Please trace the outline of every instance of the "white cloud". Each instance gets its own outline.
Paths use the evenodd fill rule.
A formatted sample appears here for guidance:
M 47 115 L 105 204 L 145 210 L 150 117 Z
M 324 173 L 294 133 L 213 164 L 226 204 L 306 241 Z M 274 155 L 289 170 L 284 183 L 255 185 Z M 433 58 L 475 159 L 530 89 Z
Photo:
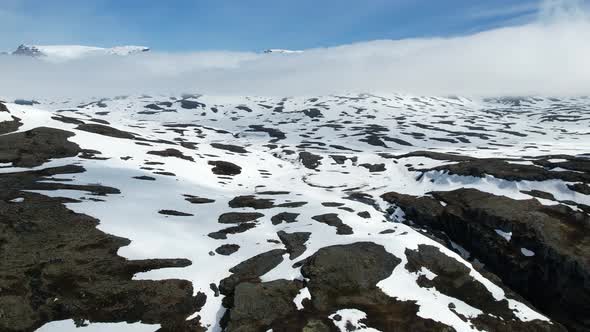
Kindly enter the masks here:
M 311 95 L 350 92 L 406 92 L 418 94 L 457 95 L 573 95 L 590 94 L 590 45 L 587 41 L 590 31 L 590 22 L 580 7 L 562 6 L 546 2 L 541 21 L 527 25 L 492 30 L 464 37 L 431 39 L 413 39 L 394 41 L 375 41 L 329 48 L 309 50 L 302 54 L 274 55 L 228 52 L 204 52 L 177 54 L 154 53 L 127 57 L 95 57 L 57 63 L 9 56 L 0 57 L 0 95 L 30 98 L 48 96 L 106 96 L 137 93 L 199 92 L 212 94 Z

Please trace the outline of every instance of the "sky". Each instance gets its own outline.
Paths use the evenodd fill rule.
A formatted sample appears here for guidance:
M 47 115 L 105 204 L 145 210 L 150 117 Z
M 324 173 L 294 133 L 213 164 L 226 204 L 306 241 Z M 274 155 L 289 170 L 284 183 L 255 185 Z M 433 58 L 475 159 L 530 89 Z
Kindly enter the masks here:
M 96 55 L 65 59 L 0 55 L 0 99 L 26 98 L 104 97 L 133 94 L 164 94 L 195 93 L 226 95 L 290 96 L 313 96 L 339 93 L 405 93 L 417 95 L 506 96 L 569 96 L 590 95 L 590 0 L 545 0 L 538 2 L 499 0 L 474 1 L 452 0 L 412 0 L 314 1 L 261 0 L 227 1 L 69 0 L 0 0 L 0 47 L 12 48 L 21 43 L 42 44 L 75 44 L 105 46 L 137 44 L 151 47 L 152 51 L 128 56 Z M 259 51 L 267 48 L 305 49 L 303 53 L 265 54 Z
M 494 28 L 530 22 L 537 17 L 540 0 L 489 0 L 483 1 L 461 0 L 172 0 L 0 0 L 0 50 L 12 50 L 22 43 L 31 44 L 76 44 L 98 46 L 112 46 L 124 44 L 144 45 L 165 52 L 212 50 L 245 51 L 258 51 L 270 48 L 303 49 L 334 46 L 372 40 L 463 35 Z

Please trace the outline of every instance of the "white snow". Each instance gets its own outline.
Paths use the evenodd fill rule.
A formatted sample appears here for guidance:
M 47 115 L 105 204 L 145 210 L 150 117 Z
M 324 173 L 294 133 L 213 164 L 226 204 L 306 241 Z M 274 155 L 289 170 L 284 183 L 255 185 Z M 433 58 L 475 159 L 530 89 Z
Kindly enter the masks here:
M 308 288 L 306 287 L 302 289 L 301 289 L 293 301 L 296 305 L 298 310 L 304 309 L 303 308 L 302 301 L 305 299 L 311 299 L 311 295 Z
M 350 330 L 349 324 L 355 331 L 380 332 L 379 330 L 372 328 L 367 327 L 367 326 L 359 321 L 366 318 L 366 313 L 356 309 L 340 309 L 336 313 L 329 316 L 338 329 L 342 332 L 349 332 Z M 340 316 L 339 320 L 334 319 L 336 315 Z
M 137 332 L 153 332 L 160 328 L 160 324 L 154 325 L 135 323 L 130 324 L 126 323 L 87 323 L 88 325 L 82 328 L 77 328 L 72 320 L 62 320 L 60 321 L 54 321 L 46 324 L 35 331 L 38 332 L 64 332 L 68 331 L 77 332 L 97 332 L 114 331 Z
M 495 229 L 495 231 L 496 233 L 507 241 L 510 241 L 512 236 L 512 232 L 506 232 L 500 229 Z
M 420 244 L 435 246 L 443 253 L 468 267 L 472 276 L 498 300 L 508 298 L 503 290 L 479 273 L 465 259 L 470 254 L 455 243 L 451 244 L 460 254 L 444 247 L 404 223 L 406 217 L 401 208 L 392 207 L 378 197 L 390 191 L 411 195 L 425 195 L 430 192 L 472 188 L 517 199 L 531 199 L 520 191 L 537 189 L 553 193 L 557 199 L 589 204 L 590 197 L 572 192 L 562 180 L 512 182 L 488 176 L 481 178 L 451 175 L 436 171 L 421 173 L 404 166 L 409 163 L 416 169 L 429 168 L 451 163 L 422 157 L 388 158 L 380 153 L 400 155 L 411 151 L 431 149 L 438 152 L 454 152 L 477 157 L 509 157 L 548 154 L 577 154 L 590 150 L 590 145 L 551 129 L 556 124 L 543 122 L 542 115 L 515 112 L 505 119 L 484 111 L 503 107 L 497 103 L 463 98 L 422 97 L 396 94 L 324 96 L 309 102 L 309 97 L 283 98 L 273 97 L 199 96 L 196 100 L 205 104 L 206 108 L 184 109 L 170 96 L 135 96 L 104 101 L 106 109 L 84 100 L 41 100 L 35 107 L 7 104 L 11 114 L 24 120 L 20 132 L 41 126 L 60 128 L 76 134 L 69 139 L 84 148 L 101 151 L 108 160 L 90 160 L 77 157 L 52 160 L 35 169 L 78 163 L 87 170 L 83 173 L 57 176 L 76 184 L 99 183 L 121 189 L 121 194 L 102 197 L 106 202 L 85 201 L 67 204 L 68 208 L 100 219 L 99 230 L 132 240 L 131 244 L 120 249 L 118 254 L 130 259 L 186 257 L 194 264 L 185 268 L 155 270 L 135 275 L 137 279 L 177 278 L 191 280 L 195 290 L 207 294 L 207 303 L 198 314 L 211 331 L 219 331 L 219 320 L 225 312 L 221 305 L 222 297 L 215 297 L 209 286 L 228 276 L 230 268 L 257 254 L 285 246 L 267 240 L 278 240 L 276 232 L 311 232 L 306 251 L 296 261 L 307 258 L 322 247 L 368 241 L 381 245 L 402 261 L 389 277 L 377 284 L 385 293 L 402 301 L 415 301 L 419 308 L 418 316 L 447 324 L 459 331 L 474 331 L 472 324 L 462 320 L 448 308 L 454 303 L 455 311 L 470 319 L 484 312 L 485 308 L 476 308 L 432 289 L 422 288 L 415 282 L 421 274 L 432 280 L 436 275 L 423 267 L 417 274 L 407 271 L 405 250 L 416 250 Z M 264 214 L 255 228 L 243 233 L 228 235 L 227 240 L 215 240 L 206 235 L 229 226 L 217 223 L 218 215 L 231 211 L 254 211 L 250 208 L 230 209 L 227 204 L 232 198 L 268 190 L 289 191 L 284 195 L 263 196 L 279 203 L 301 201 L 308 202 L 303 207 L 289 209 L 275 208 L 257 211 Z M 135 133 L 146 139 L 172 141 L 182 139 L 196 144 L 194 150 L 177 145 L 154 143 L 150 146 L 137 145 L 135 141 L 108 137 L 77 130 L 77 126 L 52 119 L 57 114 L 78 118 L 89 123 L 91 117 L 106 120 L 114 128 Z M 469 143 L 436 141 L 430 137 L 446 137 L 443 133 L 418 127 L 412 124 L 429 124 L 440 117 L 453 118 L 455 125 L 436 125 L 447 130 L 465 130 L 474 116 L 507 147 L 499 148 L 476 136 L 469 138 Z M 365 136 L 355 135 L 354 126 L 382 126 L 387 129 L 386 137 L 404 140 L 412 146 L 386 141 L 387 147 L 371 145 L 359 140 Z M 290 154 L 284 150 L 298 151 L 303 142 L 321 142 L 320 149 L 305 149 L 323 157 L 316 171 L 301 166 L 296 153 Z M 263 282 L 281 279 L 304 279 L 286 254 L 282 263 L 262 277 Z M 224 160 L 242 166 L 242 173 L 230 179 L 217 177 L 211 171 L 210 160 Z M 337 236 L 335 228 L 312 220 L 313 216 L 335 212 L 355 234 Z M 269 134 L 249 131 L 253 124 L 281 130 L 286 137 L 276 142 L 277 148 L 269 148 Z M 518 309 L 517 317 L 522 320 L 548 319 L 509 297 L 509 307 Z M 269 218 L 282 211 L 299 213 L 298 222 L 272 225 Z M 151 155 L 146 152 L 174 148 L 196 161 Z M 147 104 L 169 101 L 176 112 L 143 113 Z M 237 244 L 241 249 L 229 256 L 207 254 L 222 244 Z M 70 190 L 42 191 L 44 195 L 76 198 L 89 197 L 86 193 Z M 212 142 L 244 146 L 249 153 L 239 154 L 213 148 Z M 568 133 L 587 130 L 590 121 L 559 123 Z M 370 195 L 376 202 L 368 204 L 344 198 L 355 190 Z M 528 133 L 527 140 L 496 131 L 504 128 L 504 120 L 513 123 L 511 130 Z M 198 205 L 185 201 L 184 194 L 214 199 L 214 203 Z M 315 122 L 299 111 L 313 107 L 318 108 L 324 117 Z M 158 175 L 144 168 L 146 161 L 163 163 L 150 166 L 173 173 L 177 176 Z M 172 217 L 159 214 L 160 209 L 170 209 L 193 214 L 193 217 Z M 372 173 L 359 165 L 363 163 L 384 163 L 386 171 Z M 293 301 L 300 310 L 303 298 L 310 298 L 309 290 L 304 287 Z M 323 206 L 321 202 L 340 202 L 355 212 Z M 552 103 L 546 99 L 539 99 L 533 109 L 552 109 Z M 188 124 L 181 136 L 163 125 Z M 329 156 L 335 154 L 359 159 L 338 164 Z M 356 324 L 364 313 L 343 311 Z M 283 102 L 283 112 L 272 112 L 260 105 L 275 106 Z M 544 152 L 525 148 L 532 142 L 541 142 Z M 27 170 L 4 164 L 1 173 Z M 141 181 L 132 178 L 141 175 L 153 176 L 156 181 Z M 68 323 L 55 323 L 61 332 L 71 330 Z M 497 234 L 510 241 L 512 234 L 498 229 Z M 565 99 L 559 103 L 577 106 L 580 101 Z M 366 219 L 357 216 L 359 211 L 368 211 L 371 217 Z M 247 106 L 253 112 L 239 111 L 236 106 Z M 123 325 L 109 326 L 109 331 L 117 331 Z M 398 122 L 400 117 L 406 118 L 403 127 Z M 69 108 L 77 111 L 55 113 Z M 394 230 L 388 234 L 378 234 L 385 230 Z M 323 124 L 342 125 L 335 128 Z M 407 135 L 408 131 L 422 135 Z M 104 116 L 96 112 L 110 112 Z
M 536 254 L 532 251 L 526 248 L 521 248 L 521 252 L 524 256 L 529 257 L 531 257 L 535 255 Z

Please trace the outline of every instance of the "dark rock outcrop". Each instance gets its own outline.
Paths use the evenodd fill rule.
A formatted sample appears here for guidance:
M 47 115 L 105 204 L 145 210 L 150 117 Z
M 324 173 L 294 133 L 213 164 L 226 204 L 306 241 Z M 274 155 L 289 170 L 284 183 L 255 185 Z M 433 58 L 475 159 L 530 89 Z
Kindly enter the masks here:
M 322 156 L 316 155 L 312 153 L 304 151 L 299 153 L 299 159 L 304 166 L 309 169 L 315 169 L 320 165 L 320 161 L 324 158 Z
M 109 126 L 98 124 L 82 124 L 78 126 L 77 125 L 76 129 L 100 135 L 124 139 L 135 139 L 136 135 L 132 133 L 116 129 Z
M 253 195 L 245 195 L 243 196 L 238 196 L 229 201 L 228 205 L 232 208 L 243 208 L 248 207 L 256 209 L 268 209 L 274 207 L 274 199 L 259 198 Z
M 212 172 L 217 175 L 227 175 L 232 176 L 237 175 L 241 173 L 241 167 L 237 165 L 230 162 L 224 161 L 209 161 L 208 164 L 214 166 L 212 169 Z
M 264 214 L 255 212 L 230 212 L 219 215 L 218 222 L 224 224 L 240 224 L 256 220 L 260 218 L 264 217 Z
M 215 143 L 211 143 L 211 146 L 214 148 L 228 151 L 236 153 L 248 153 L 248 151 L 244 148 L 240 146 L 228 144 Z
M 227 332 L 238 331 L 266 331 L 273 323 L 278 324 L 285 316 L 294 315 L 298 312 L 293 300 L 298 292 L 300 287 L 297 282 L 284 280 L 277 280 L 275 281 L 260 283 L 254 283 L 244 282 L 236 286 L 234 293 L 234 301 L 229 316 L 229 323 L 226 329 Z
M 205 303 L 205 295 L 201 293 L 194 296 L 191 283 L 184 280 L 132 280 L 134 274 L 160 268 L 188 266 L 192 263 L 185 259 L 162 259 L 131 261 L 117 255 L 118 248 L 129 244 L 129 240 L 105 234 L 97 229 L 98 220 L 69 210 L 62 204 L 73 202 L 67 199 L 51 198 L 38 194 L 21 192 L 17 195 L 24 200 L 18 203 L 6 202 L 15 195 L 3 191 L 6 200 L 0 200 L 0 258 L 2 262 L 0 273 L 0 331 L 34 331 L 46 322 L 71 318 L 79 321 L 86 320 L 93 322 L 139 322 L 161 324 L 164 329 L 186 332 L 186 317 L 198 310 Z M 198 325 L 198 320 L 191 323 Z
M 283 256 L 287 251 L 280 249 L 275 249 L 252 257 L 233 267 L 229 271 L 233 274 L 221 281 L 219 287 L 220 293 L 228 296 L 228 301 L 232 301 L 231 296 L 233 293 L 236 286 L 243 282 L 260 282 L 259 277 L 268 272 L 280 264 L 283 260 Z
M 240 247 L 239 245 L 233 244 L 224 244 L 217 248 L 216 248 L 215 252 L 221 255 L 228 256 L 238 251 Z
M 500 277 L 505 284 L 529 301 L 543 312 L 573 331 L 584 331 L 590 328 L 587 313 L 590 309 L 590 217 L 582 212 L 575 211 L 564 205 L 545 206 L 534 200 L 516 200 L 479 191 L 475 189 L 459 189 L 451 192 L 433 192 L 431 197 L 416 197 L 394 193 L 388 193 L 381 196 L 387 201 L 395 204 L 403 209 L 408 219 L 421 226 L 444 232 L 453 241 L 464 247 L 476 258 L 485 264 L 486 268 Z M 511 234 L 509 240 L 499 235 L 498 231 Z M 441 205 L 440 201 L 444 202 L 446 206 Z
M 305 243 L 309 238 L 312 234 L 309 232 L 300 232 L 288 233 L 280 230 L 277 234 L 279 238 L 286 247 L 287 251 L 290 255 L 289 259 L 293 260 L 295 259 L 305 252 L 306 248 Z
M 343 223 L 341 219 L 339 218 L 337 214 L 333 213 L 328 213 L 330 214 L 325 214 L 312 217 L 313 220 L 323 223 L 336 228 L 337 230 L 337 234 L 342 235 L 346 235 L 353 234 L 353 231 L 351 227 Z
M 270 218 L 273 225 L 277 225 L 282 223 L 283 222 L 290 223 L 297 222 L 297 218 L 299 215 L 298 213 L 282 212 Z
M 155 155 L 163 157 L 173 157 L 189 161 L 194 161 L 194 157 L 184 155 L 181 151 L 171 148 L 169 148 L 164 150 L 158 151 L 148 151 L 147 154 Z
M 17 167 L 33 167 L 38 166 L 46 162 L 52 158 L 57 158 L 74 157 L 81 151 L 80 147 L 75 143 L 68 141 L 68 138 L 74 136 L 74 133 L 58 129 L 43 127 L 39 127 L 23 132 L 7 134 L 0 137 L 0 163 L 12 163 Z

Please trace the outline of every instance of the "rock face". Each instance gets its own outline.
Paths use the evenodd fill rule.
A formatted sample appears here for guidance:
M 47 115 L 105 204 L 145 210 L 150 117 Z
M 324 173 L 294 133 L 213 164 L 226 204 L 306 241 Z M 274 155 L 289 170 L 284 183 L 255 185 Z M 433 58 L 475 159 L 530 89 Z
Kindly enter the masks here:
M 405 268 L 412 272 L 418 272 L 425 268 L 436 275 L 431 279 L 422 274 L 418 279 L 418 284 L 425 288 L 434 288 L 443 294 L 460 300 L 476 308 L 485 308 L 485 314 L 471 320 L 478 329 L 489 331 L 566 331 L 562 326 L 536 320 L 523 322 L 517 318 L 506 299 L 496 300 L 490 291 L 470 274 L 470 269 L 460 262 L 441 253 L 437 247 L 426 245 L 419 245 L 418 250 L 412 250 L 406 249 L 406 256 L 408 260 Z M 516 294 L 511 294 L 512 298 Z
M 587 214 L 575 211 L 564 205 L 545 206 L 534 200 L 516 200 L 479 191 L 475 189 L 461 189 L 448 192 L 434 192 L 431 197 L 416 197 L 394 193 L 388 193 L 382 196 L 387 201 L 395 204 L 403 209 L 408 219 L 420 225 L 443 232 L 452 240 L 465 248 L 491 271 L 499 276 L 505 284 L 531 302 L 543 312 L 575 331 L 583 331 L 590 328 L 587 312 L 590 312 L 590 239 L 587 235 L 590 230 L 590 218 Z M 440 201 L 444 202 L 446 206 L 441 205 Z

